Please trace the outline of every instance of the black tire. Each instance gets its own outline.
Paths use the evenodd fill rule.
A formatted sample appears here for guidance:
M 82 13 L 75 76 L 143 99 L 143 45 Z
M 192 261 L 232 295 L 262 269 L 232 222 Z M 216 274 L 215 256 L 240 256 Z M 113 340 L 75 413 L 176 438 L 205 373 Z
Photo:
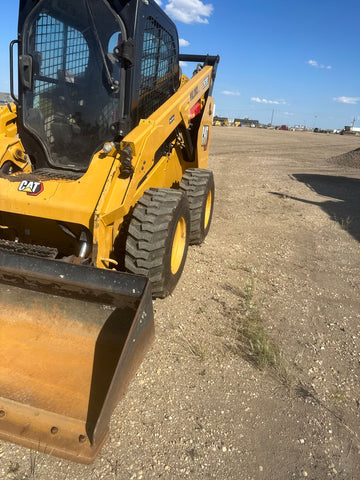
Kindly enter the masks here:
M 190 210 L 190 227 L 189 244 L 201 244 L 209 232 L 214 206 L 215 192 L 214 179 L 212 171 L 196 168 L 186 170 L 182 178 L 180 189 L 186 193 L 189 202 Z
M 125 262 L 126 269 L 133 273 L 148 276 L 152 285 L 153 298 L 163 298 L 167 296 L 173 291 L 179 280 L 184 267 L 187 254 L 190 223 L 189 205 L 185 194 L 181 191 L 163 188 L 151 188 L 139 199 L 135 207 L 130 221 L 126 243 Z

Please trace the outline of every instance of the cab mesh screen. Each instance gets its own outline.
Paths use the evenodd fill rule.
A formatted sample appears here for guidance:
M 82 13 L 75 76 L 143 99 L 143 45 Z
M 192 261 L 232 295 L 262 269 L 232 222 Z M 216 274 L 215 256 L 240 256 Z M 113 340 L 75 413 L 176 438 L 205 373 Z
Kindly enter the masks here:
M 141 73 L 139 95 L 138 113 L 137 118 L 138 122 L 141 118 L 146 118 L 168 99 L 174 92 L 174 72 L 176 57 L 176 51 L 173 37 L 152 17 L 148 17 L 145 27 L 143 42 L 143 47 L 141 63 Z
M 51 100 L 51 93 L 54 88 L 66 83 L 70 84 L 74 82 L 75 76 L 84 72 L 87 66 L 89 57 L 89 48 L 84 38 L 80 32 L 70 27 L 58 20 L 46 14 L 41 13 L 36 23 L 35 34 L 35 49 L 39 66 L 39 70 L 35 76 L 34 95 L 34 108 L 39 108 L 44 116 L 45 122 L 45 131 L 50 140 L 50 125 L 54 112 L 54 106 Z

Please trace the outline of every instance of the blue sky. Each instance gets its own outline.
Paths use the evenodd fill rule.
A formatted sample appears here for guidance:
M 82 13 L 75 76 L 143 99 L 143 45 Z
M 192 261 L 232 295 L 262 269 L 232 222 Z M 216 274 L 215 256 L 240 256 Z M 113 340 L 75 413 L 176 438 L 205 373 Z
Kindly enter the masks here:
M 350 124 L 355 117 L 355 126 L 360 126 L 360 50 L 359 33 L 360 2 L 352 0 L 342 3 L 337 0 L 299 0 L 295 2 L 290 0 L 156 0 L 174 20 L 178 28 L 182 53 L 221 55 L 221 59 L 216 80 L 214 92 L 217 115 L 231 117 L 249 117 L 268 124 L 273 117 L 273 124 L 304 124 L 310 127 L 339 128 Z M 8 48 L 9 42 L 16 38 L 18 2 L 1 0 L 6 10 L 6 19 L 0 31 L 0 91 L 9 91 L 9 71 Z M 192 66 L 184 66 L 184 73 L 190 73 Z

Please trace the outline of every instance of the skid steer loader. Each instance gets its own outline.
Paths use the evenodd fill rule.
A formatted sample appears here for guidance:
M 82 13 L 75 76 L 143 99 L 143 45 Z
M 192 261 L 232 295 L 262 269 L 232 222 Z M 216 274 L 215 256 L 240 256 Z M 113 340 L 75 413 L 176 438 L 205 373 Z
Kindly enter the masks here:
M 183 270 L 188 244 L 201 244 L 209 230 L 214 202 L 214 181 L 207 165 L 214 102 L 211 96 L 219 57 L 204 55 L 179 55 L 177 29 L 154 0 L 20 0 L 18 36 L 10 45 L 10 79 L 13 102 L 0 109 L 0 438 L 54 455 L 85 463 L 93 461 L 107 437 L 110 416 L 139 365 L 154 335 L 152 297 L 165 297 L 173 291 Z M 180 73 L 180 61 L 193 62 L 196 66 L 191 80 Z M 14 80 L 15 58 L 18 66 L 17 89 Z

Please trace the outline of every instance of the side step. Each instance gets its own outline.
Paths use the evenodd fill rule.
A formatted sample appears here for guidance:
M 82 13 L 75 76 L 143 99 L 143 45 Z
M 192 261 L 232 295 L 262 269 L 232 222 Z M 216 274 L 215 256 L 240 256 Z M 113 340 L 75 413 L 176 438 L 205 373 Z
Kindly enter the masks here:
M 110 416 L 139 365 L 154 336 L 153 310 L 150 285 L 147 278 L 139 276 L 11 253 L 0 250 L 0 438 L 46 453 L 83 463 L 92 463 L 107 437 Z

